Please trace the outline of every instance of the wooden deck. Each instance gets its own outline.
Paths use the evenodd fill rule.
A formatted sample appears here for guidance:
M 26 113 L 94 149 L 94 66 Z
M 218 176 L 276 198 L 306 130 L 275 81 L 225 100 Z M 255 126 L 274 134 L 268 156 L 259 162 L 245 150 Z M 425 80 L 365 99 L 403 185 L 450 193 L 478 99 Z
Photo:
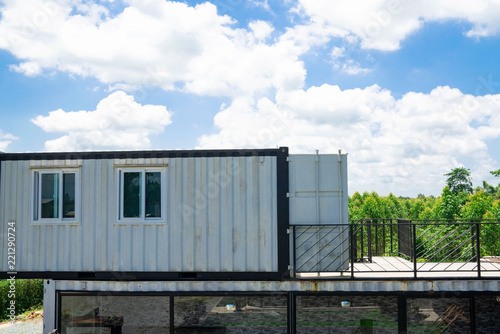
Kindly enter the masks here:
M 414 279 L 415 264 L 412 262 L 400 257 L 373 257 L 372 262 L 354 263 L 354 278 L 366 279 L 383 278 L 407 278 Z M 454 263 L 416 262 L 417 278 L 429 279 L 436 278 L 478 278 L 478 262 L 452 262 Z M 487 278 L 500 278 L 500 257 L 487 257 L 480 260 L 480 277 Z M 351 266 L 344 271 L 334 272 L 321 272 L 297 273 L 297 278 L 311 279 L 318 278 L 325 279 L 330 278 L 351 278 Z

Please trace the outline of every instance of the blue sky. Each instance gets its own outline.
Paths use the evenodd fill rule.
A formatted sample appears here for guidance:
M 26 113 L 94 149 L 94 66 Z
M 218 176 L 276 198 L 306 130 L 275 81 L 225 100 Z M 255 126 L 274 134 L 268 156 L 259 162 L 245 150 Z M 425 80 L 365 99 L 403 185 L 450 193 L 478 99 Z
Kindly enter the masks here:
M 470 167 L 476 186 L 484 180 L 497 184 L 488 171 L 500 169 L 500 20 L 500 2 L 492 0 L 465 1 L 359 0 L 232 0 L 175 2 L 162 0 L 92 1 L 70 0 L 0 0 L 0 152 L 150 149 L 242 148 L 289 146 L 292 153 L 335 153 L 340 149 L 349 154 L 349 191 L 374 191 L 406 196 L 439 195 L 445 182 L 444 174 L 456 167 Z

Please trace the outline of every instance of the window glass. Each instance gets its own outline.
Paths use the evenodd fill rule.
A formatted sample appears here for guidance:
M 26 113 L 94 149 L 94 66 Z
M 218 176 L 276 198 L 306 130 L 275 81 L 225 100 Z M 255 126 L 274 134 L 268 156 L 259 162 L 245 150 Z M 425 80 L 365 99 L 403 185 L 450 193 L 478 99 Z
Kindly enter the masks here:
M 470 325 L 469 298 L 407 298 L 407 321 L 409 334 L 440 333 L 471 333 Z
M 45 173 L 41 175 L 41 218 L 59 218 L 59 208 L 58 204 L 59 198 L 58 192 L 59 186 L 58 184 L 59 180 L 59 174 Z
M 146 175 L 146 217 L 161 217 L 161 172 L 147 172 Z
M 170 300 L 168 296 L 113 296 L 108 293 L 100 293 L 100 295 L 94 296 L 62 296 L 60 309 L 61 333 L 96 334 L 122 333 L 169 333 L 170 327 Z
M 63 176 L 63 218 L 75 218 L 75 173 L 64 173 Z
M 376 295 L 370 296 L 327 296 L 310 295 L 306 296 L 297 296 L 296 303 L 297 333 L 373 333 L 394 334 L 398 333 L 398 320 L 397 297 Z
M 281 334 L 287 333 L 287 299 L 285 295 L 262 296 L 232 296 L 184 296 L 174 297 L 174 319 L 175 333 L 258 333 Z
M 498 320 L 500 313 L 500 297 L 498 293 L 487 295 L 480 295 L 476 296 L 475 300 L 476 310 L 476 329 L 478 334 L 498 333 L 499 329 L 499 320 Z
M 33 171 L 33 221 L 56 222 L 66 220 L 74 220 L 77 216 L 78 176 L 78 170 L 62 170 L 44 171 Z
M 149 169 L 121 169 L 118 173 L 120 185 L 119 206 L 119 219 L 134 221 L 152 219 L 156 220 L 161 219 L 164 213 L 162 206 L 164 186 L 162 178 L 163 178 L 160 168 Z
M 136 218 L 141 217 L 141 195 L 142 185 L 141 176 L 142 176 L 140 172 L 125 172 L 123 179 L 123 217 L 130 218 Z

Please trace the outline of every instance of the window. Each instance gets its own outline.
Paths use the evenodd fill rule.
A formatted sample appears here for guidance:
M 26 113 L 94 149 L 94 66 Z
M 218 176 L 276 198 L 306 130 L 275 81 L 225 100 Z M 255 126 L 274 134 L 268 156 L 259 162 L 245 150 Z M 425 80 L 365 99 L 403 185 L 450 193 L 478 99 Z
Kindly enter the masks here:
M 76 221 L 78 210 L 78 172 L 75 170 L 39 170 L 33 172 L 33 183 L 34 187 L 33 196 L 33 220 L 41 222 L 53 222 Z
M 120 169 L 118 174 L 119 182 L 119 221 L 161 221 L 164 217 L 164 178 L 162 168 L 148 168 L 146 169 Z

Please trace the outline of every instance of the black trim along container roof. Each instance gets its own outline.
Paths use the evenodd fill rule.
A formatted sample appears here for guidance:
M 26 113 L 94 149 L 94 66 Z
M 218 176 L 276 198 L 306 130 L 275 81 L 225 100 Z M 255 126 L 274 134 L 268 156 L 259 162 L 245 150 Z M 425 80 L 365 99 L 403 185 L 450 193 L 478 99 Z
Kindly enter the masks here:
M 273 149 L 236 149 L 190 150 L 151 150 L 129 151 L 92 151 L 70 152 L 39 152 L 17 153 L 4 153 L 0 152 L 0 161 L 17 160 L 76 160 L 80 159 L 84 160 L 93 159 L 122 159 L 153 158 L 186 158 L 209 157 L 229 157 L 252 156 L 277 156 L 279 151 L 286 154 L 289 152 L 287 146 Z

